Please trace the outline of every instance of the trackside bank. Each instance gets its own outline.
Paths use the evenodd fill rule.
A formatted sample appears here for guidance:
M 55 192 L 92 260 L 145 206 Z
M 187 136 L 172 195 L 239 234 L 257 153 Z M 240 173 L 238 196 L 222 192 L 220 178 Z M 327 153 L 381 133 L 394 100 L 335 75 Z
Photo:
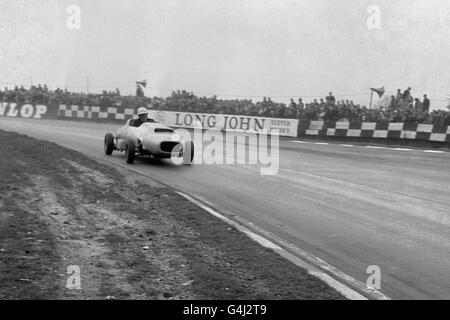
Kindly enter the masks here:
M 450 146 L 450 126 L 442 125 L 407 123 L 392 123 L 388 121 L 366 122 L 335 122 L 272 118 L 236 115 L 196 113 L 155 110 L 150 110 L 150 117 L 171 127 L 192 128 L 201 125 L 203 129 L 226 131 L 274 134 L 289 137 L 307 137 L 321 139 L 371 139 L 393 141 L 420 141 Z M 0 117 L 8 117 L 38 119 L 49 119 L 122 123 L 128 119 L 136 117 L 136 109 L 121 106 L 108 107 L 94 106 L 84 106 L 49 104 L 50 105 L 32 104 L 8 103 L 0 102 Z

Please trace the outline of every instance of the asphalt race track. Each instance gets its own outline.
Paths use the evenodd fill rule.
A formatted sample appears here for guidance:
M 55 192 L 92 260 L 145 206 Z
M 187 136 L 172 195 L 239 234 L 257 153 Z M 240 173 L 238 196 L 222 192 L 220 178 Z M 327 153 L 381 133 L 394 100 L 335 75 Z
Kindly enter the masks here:
M 450 299 L 450 152 L 437 153 L 418 150 L 383 148 L 337 144 L 319 144 L 282 139 L 280 143 L 280 170 L 276 176 L 261 176 L 259 168 L 253 165 L 207 165 L 177 166 L 166 160 L 138 159 L 133 167 L 171 186 L 212 204 L 216 209 L 228 214 L 236 214 L 282 239 L 322 259 L 347 274 L 365 283 L 369 275 L 365 272 L 371 264 L 381 268 L 381 292 L 393 299 Z M 14 131 L 60 144 L 101 160 L 107 159 L 103 152 L 103 138 L 106 132 L 115 132 L 119 125 L 55 121 L 31 120 L 0 118 L 0 130 Z M 109 160 L 123 165 L 126 161 L 123 154 L 115 153 Z

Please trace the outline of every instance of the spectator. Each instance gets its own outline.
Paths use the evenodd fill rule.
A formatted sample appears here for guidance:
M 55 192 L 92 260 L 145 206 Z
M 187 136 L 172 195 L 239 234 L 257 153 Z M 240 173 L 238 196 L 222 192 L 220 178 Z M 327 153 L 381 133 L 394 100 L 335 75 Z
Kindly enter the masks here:
M 400 88 L 399 90 L 398 88 L 397 93 L 395 99 L 395 107 L 399 107 L 403 102 L 403 94 Z
M 326 103 L 329 105 L 334 105 L 336 102 L 336 100 L 332 93 L 333 92 L 330 92 L 328 97 L 326 97 Z
M 136 91 L 136 97 L 144 97 L 144 92 L 142 88 L 139 84 L 137 84 Z
M 411 91 L 411 87 L 408 87 L 408 89 L 404 91 L 403 96 L 404 97 L 402 97 L 404 101 L 411 102 L 412 100 Z
M 294 99 L 290 99 L 289 109 L 290 108 L 295 109 L 297 108 L 297 104 L 295 103 Z
M 429 113 L 430 109 L 430 101 L 427 96 L 427 94 L 424 95 L 423 106 L 423 112 L 428 113 Z
M 430 100 L 424 95 L 423 103 L 418 99 L 412 99 L 410 87 L 403 94 L 399 88 L 396 96 L 392 96 L 388 104 L 376 110 L 372 110 L 348 100 L 342 100 L 337 103 L 331 92 L 327 98 L 321 98 L 319 103 L 316 99 L 309 103 L 305 103 L 300 98 L 297 103 L 291 98 L 288 108 L 284 103 L 275 102 L 266 97 L 260 102 L 255 103 L 251 100 L 221 100 L 214 96 L 210 98 L 196 96 L 191 92 L 176 90 L 167 98 L 154 97 L 154 98 L 145 97 L 142 88 L 136 90 L 137 96 L 121 96 L 120 91 L 104 91 L 100 94 L 71 92 L 66 89 L 49 90 L 47 86 L 37 85 L 27 89 L 22 86 L 15 86 L 13 90 L 6 87 L 0 91 L 0 101 L 5 102 L 28 103 L 39 103 L 46 104 L 50 103 L 85 106 L 100 106 L 104 107 L 117 106 L 125 106 L 130 108 L 151 107 L 158 110 L 179 111 L 202 113 L 214 113 L 253 116 L 307 119 L 312 120 L 322 119 L 328 121 L 346 120 L 351 121 L 375 121 L 384 120 L 398 122 L 428 123 L 438 125 L 450 125 L 450 111 L 436 110 L 430 113 Z
M 395 96 L 391 96 L 390 105 L 389 103 L 389 108 L 395 108 L 397 105 L 396 98 Z
M 313 106 L 316 106 L 314 107 L 319 106 L 319 104 L 317 100 L 318 99 L 314 99 L 313 104 Z
M 415 98 L 414 101 L 415 101 L 414 108 L 415 112 L 418 113 L 423 113 L 423 105 L 421 101 L 419 100 L 421 99 Z
M 300 98 L 298 101 L 298 110 L 300 111 L 304 110 L 305 106 L 302 99 Z
M 295 102 L 294 99 L 291 99 L 289 105 L 287 114 L 291 117 L 296 118 L 298 113 L 298 106 Z
M 323 98 L 321 98 L 320 101 L 320 106 L 323 107 L 326 105 L 326 104 Z

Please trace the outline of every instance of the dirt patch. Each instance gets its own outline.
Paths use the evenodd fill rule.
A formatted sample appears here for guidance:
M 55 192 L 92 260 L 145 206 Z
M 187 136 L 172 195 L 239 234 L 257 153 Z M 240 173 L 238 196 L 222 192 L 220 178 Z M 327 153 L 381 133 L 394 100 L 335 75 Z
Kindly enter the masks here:
M 75 168 L 78 172 L 77 176 L 82 180 L 84 181 L 88 180 L 92 182 L 95 182 L 98 186 L 103 187 L 108 187 L 108 186 L 113 184 L 113 180 L 109 178 L 104 174 L 96 170 L 94 170 L 79 163 L 70 160 L 64 159 L 63 160 L 71 166 Z
M 115 169 L 95 162 L 74 151 L 23 136 L 0 131 L 0 140 L 5 141 L 0 158 L 0 269 L 0 299 L 343 299 L 341 295 L 304 271 L 248 238 L 233 228 L 203 211 L 169 189 L 137 175 L 129 174 L 125 176 Z M 81 290 L 66 289 L 69 266 L 79 266 L 81 277 Z

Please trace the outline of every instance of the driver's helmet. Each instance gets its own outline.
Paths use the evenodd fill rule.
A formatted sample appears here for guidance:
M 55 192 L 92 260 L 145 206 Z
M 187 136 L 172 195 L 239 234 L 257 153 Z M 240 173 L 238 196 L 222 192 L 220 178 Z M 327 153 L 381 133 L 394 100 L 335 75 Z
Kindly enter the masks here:
M 139 116 L 143 114 L 147 114 L 150 112 L 144 107 L 142 107 L 138 109 L 138 116 Z

